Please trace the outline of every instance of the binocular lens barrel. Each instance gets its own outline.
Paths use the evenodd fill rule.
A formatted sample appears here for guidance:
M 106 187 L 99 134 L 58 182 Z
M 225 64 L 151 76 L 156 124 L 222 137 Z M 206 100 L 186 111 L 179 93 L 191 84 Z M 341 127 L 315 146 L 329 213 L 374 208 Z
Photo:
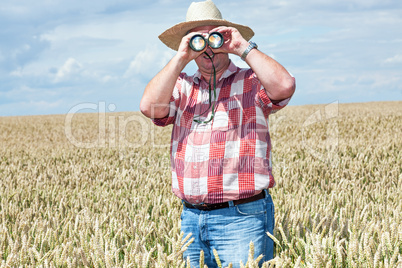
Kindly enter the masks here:
M 215 49 L 221 47 L 223 44 L 223 37 L 220 33 L 216 32 L 212 33 L 211 33 L 208 38 L 208 42 L 210 47 Z
M 222 46 L 224 42 L 224 39 L 222 35 L 218 32 L 214 32 L 209 35 L 207 39 L 205 39 L 203 35 L 199 34 L 194 35 L 190 40 L 189 44 L 191 48 L 195 51 L 202 51 L 206 46 L 208 41 L 208 44 L 211 48 L 216 49 Z
M 206 46 L 206 42 L 203 36 L 196 34 L 198 35 L 194 35 L 190 40 L 190 42 L 189 44 L 192 50 L 193 49 L 195 51 L 202 51 Z

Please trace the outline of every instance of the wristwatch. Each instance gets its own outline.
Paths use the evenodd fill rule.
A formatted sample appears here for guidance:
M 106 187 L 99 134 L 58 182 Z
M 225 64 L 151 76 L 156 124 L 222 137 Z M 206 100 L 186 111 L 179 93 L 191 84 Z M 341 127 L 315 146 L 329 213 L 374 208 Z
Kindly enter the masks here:
M 246 58 L 250 51 L 255 48 L 258 48 L 258 45 L 254 42 L 251 41 L 250 40 L 249 45 L 243 53 L 241 57 L 241 58 L 244 62 Z

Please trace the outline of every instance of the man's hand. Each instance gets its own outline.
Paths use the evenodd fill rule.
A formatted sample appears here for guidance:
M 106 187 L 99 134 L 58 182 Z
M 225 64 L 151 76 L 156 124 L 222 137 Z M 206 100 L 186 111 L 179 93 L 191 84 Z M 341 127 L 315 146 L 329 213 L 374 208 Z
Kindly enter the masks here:
M 221 33 L 224 39 L 224 43 L 223 46 L 217 49 L 213 49 L 211 50 L 215 53 L 225 53 L 234 54 L 239 56 L 243 55 L 242 54 L 248 46 L 249 44 L 242 36 L 239 31 L 235 28 L 231 27 L 220 26 L 210 31 L 210 33 L 214 32 L 218 32 Z
M 208 46 L 207 46 L 201 51 L 195 51 L 190 48 L 189 44 L 190 40 L 193 36 L 197 34 L 201 34 L 202 33 L 192 32 L 182 38 L 181 42 L 176 55 L 186 62 L 188 63 L 190 62 L 199 56 L 204 52 L 205 52 Z

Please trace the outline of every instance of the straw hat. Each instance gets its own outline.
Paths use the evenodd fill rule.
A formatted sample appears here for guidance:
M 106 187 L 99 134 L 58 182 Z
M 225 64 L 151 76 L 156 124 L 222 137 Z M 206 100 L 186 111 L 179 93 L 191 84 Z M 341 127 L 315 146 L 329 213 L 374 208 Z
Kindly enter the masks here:
M 201 26 L 207 26 L 211 25 L 232 27 L 236 28 L 247 41 L 251 38 L 254 34 L 253 30 L 247 26 L 242 25 L 234 23 L 228 21 L 223 19 L 221 13 L 214 3 L 210 0 L 202 2 L 192 2 L 188 9 L 186 17 L 186 21 L 178 24 L 168 29 L 160 35 L 159 34 L 159 39 L 166 45 L 174 50 L 178 50 L 182 37 L 185 36 L 188 31 L 194 28 Z

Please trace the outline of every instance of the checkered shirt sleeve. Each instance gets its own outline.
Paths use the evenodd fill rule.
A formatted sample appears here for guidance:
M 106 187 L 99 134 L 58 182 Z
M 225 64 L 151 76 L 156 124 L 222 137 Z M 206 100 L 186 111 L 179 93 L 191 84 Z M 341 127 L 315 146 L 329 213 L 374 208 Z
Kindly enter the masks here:
M 176 118 L 176 116 L 180 103 L 181 86 L 182 86 L 183 79 L 185 75 L 186 74 L 182 73 L 177 80 L 169 103 L 169 114 L 162 118 L 153 118 L 152 120 L 155 125 L 163 127 L 174 123 Z

